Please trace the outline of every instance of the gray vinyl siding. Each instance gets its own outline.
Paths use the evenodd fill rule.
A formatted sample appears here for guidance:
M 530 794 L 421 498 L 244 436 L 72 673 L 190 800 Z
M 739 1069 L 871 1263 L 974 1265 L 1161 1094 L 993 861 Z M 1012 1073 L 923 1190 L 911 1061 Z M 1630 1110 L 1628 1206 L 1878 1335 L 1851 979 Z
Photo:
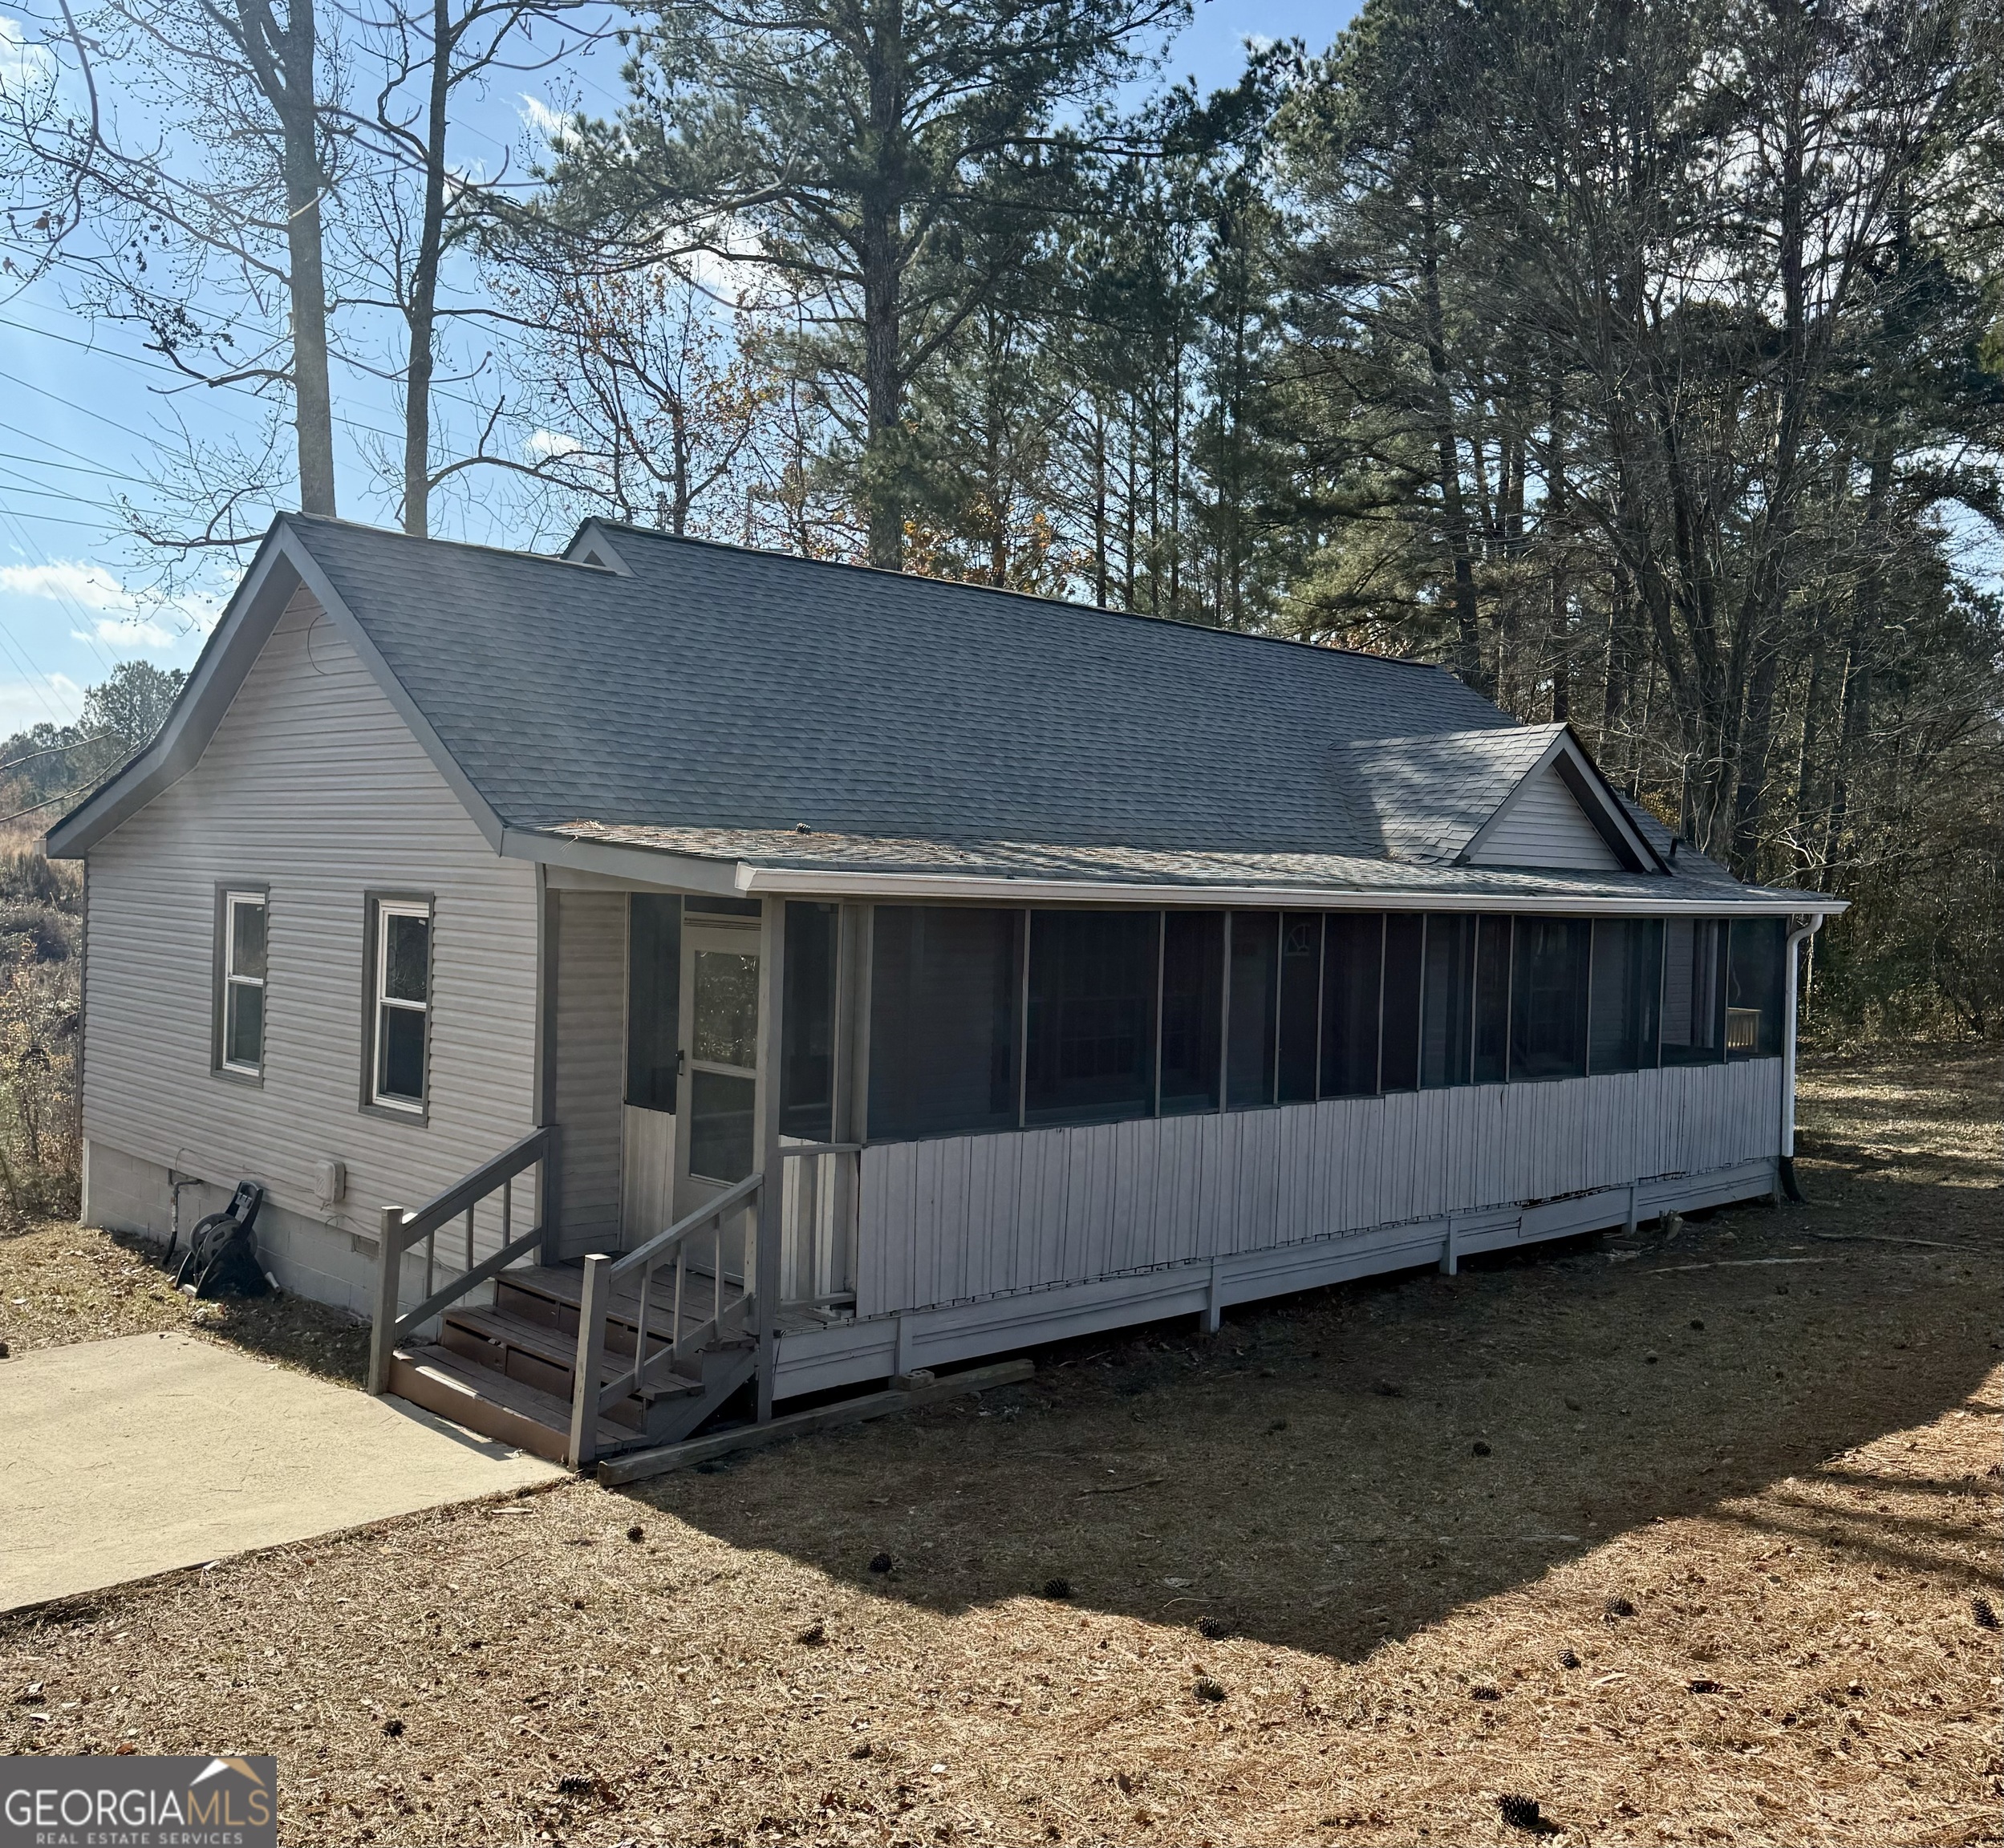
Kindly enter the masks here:
M 1498 1210 L 1673 1175 L 1704 1175 L 1775 1154 L 1779 1145 L 1782 1064 L 1773 1059 L 1545 1083 L 1465 1088 L 1258 1110 L 881 1145 L 862 1155 L 857 1274 L 859 1315 L 867 1317 L 1150 1270 L 1466 1212 Z
M 383 1206 L 416 1206 L 534 1126 L 537 950 L 535 869 L 497 857 L 359 658 L 303 592 L 283 615 L 196 767 L 89 852 L 83 1130 L 94 1145 L 223 1185 L 244 1177 L 264 1183 L 274 1206 L 335 1231 L 375 1234 Z M 366 892 L 428 894 L 435 902 L 428 1117 L 421 1122 L 363 1109 Z M 269 958 L 262 1083 L 247 1083 L 212 1072 L 213 954 L 219 883 L 269 887 Z M 347 1164 L 347 1197 L 325 1208 L 314 1198 L 314 1164 L 331 1157 Z
M 1510 807 L 1471 859 L 1471 864 L 1504 867 L 1557 868 L 1597 871 L 1621 871 L 1622 863 L 1583 811 L 1555 769 L 1549 765 L 1531 776 Z
M 624 893 L 561 890 L 549 894 L 556 917 L 556 1114 L 562 1134 L 561 1252 L 571 1255 L 621 1250 L 621 1185 L 627 899 Z

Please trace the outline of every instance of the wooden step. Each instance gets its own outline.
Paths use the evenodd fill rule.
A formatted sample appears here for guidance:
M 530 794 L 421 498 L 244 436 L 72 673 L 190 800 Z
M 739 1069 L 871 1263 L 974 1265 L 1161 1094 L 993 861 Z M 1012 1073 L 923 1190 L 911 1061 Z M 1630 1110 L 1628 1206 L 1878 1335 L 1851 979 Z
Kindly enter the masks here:
M 476 1308 L 449 1309 L 443 1316 L 442 1343 L 471 1361 L 490 1367 L 568 1402 L 574 1376 L 575 1338 L 508 1311 Z M 700 1379 L 692 1375 L 671 1372 L 650 1383 L 647 1396 L 667 1396 L 701 1390 Z M 631 1368 L 631 1354 L 605 1355 L 601 1363 L 598 1383 L 602 1388 Z M 665 1343 L 649 1337 L 650 1353 L 658 1354 Z
M 568 1401 L 467 1360 L 436 1343 L 397 1349 L 391 1359 L 389 1391 L 471 1430 L 560 1464 L 566 1461 L 570 1410 Z M 602 1449 L 620 1449 L 635 1441 L 632 1429 L 600 1419 L 598 1439 Z
M 568 1266 L 533 1266 L 509 1269 L 498 1275 L 496 1306 L 574 1336 L 582 1289 L 582 1270 Z M 640 1315 L 638 1289 L 623 1287 L 615 1293 L 607 1311 L 607 1346 L 631 1354 Z M 715 1297 L 712 1279 L 691 1274 L 685 1278 L 682 1319 L 684 1327 L 694 1327 L 712 1319 Z M 657 1275 L 650 1293 L 647 1319 L 650 1333 L 668 1331 L 674 1310 L 672 1275 Z M 727 1293 L 735 1294 L 735 1287 L 726 1283 Z

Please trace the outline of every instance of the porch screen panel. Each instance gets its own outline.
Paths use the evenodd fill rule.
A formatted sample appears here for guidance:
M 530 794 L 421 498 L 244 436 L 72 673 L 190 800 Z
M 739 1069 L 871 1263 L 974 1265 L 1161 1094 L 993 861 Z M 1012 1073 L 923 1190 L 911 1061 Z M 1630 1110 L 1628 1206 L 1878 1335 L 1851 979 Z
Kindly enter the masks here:
M 1418 1088 L 1424 917 L 1418 914 L 1391 914 L 1386 918 L 1384 961 L 1381 1087 L 1385 1092 L 1410 1091 Z
M 786 905 L 781 1060 L 781 1133 L 816 1142 L 833 1140 L 834 1056 L 836 980 L 837 907 L 831 904 L 789 901 Z
M 869 1055 L 869 1136 L 875 1141 L 1015 1128 L 1018 1112 L 1018 1017 L 1024 914 L 1017 910 L 878 905 L 874 913 Z
M 1333 913 L 1325 918 L 1320 1090 L 1324 1097 L 1369 1096 L 1377 1090 L 1381 993 L 1385 921 L 1382 914 Z
M 1475 979 L 1472 1074 L 1475 1084 L 1503 1083 L 1508 1076 L 1511 979 L 1514 920 L 1507 915 L 1483 915 L 1477 921 Z
M 1728 1057 L 1779 1056 L 1782 1051 L 1786 929 L 1783 918 L 1735 919 L 1730 926 L 1727 1004 L 1730 1008 L 1754 1016 L 1739 1035 L 1728 1035 Z
M 1520 918 L 1515 921 L 1513 981 L 1511 1080 L 1549 1079 L 1584 1076 L 1586 1069 L 1590 922 L 1581 918 Z
M 1165 1116 L 1210 1112 L 1219 1108 L 1224 976 L 1224 914 L 1221 912 L 1171 911 L 1164 918 L 1159 1110 Z
M 1280 914 L 1273 912 L 1236 912 L 1231 915 L 1227 1061 L 1227 1108 L 1236 1109 L 1269 1104 L 1274 1100 Z
M 1318 1091 L 1318 1040 L 1323 922 L 1321 914 L 1282 913 L 1277 1057 L 1277 1095 L 1280 1103 L 1314 1101 Z
M 1724 973 L 1725 927 L 1720 921 L 1673 918 L 1665 922 L 1661 1031 L 1661 1062 L 1667 1066 L 1718 1062 L 1723 1056 L 1725 993 Z
M 671 1114 L 675 1108 L 678 1060 L 680 969 L 681 900 L 669 895 L 634 894 L 629 898 L 627 1019 L 624 1098 L 629 1104 Z
M 1029 916 L 1024 1121 L 1033 1123 L 1111 1121 L 1153 1113 L 1155 1078 L 1155 1030 L 1162 918 L 1154 912 L 1037 910 Z
M 1593 923 L 1589 1069 L 1595 1073 L 1622 1072 L 1653 1068 L 1657 1063 L 1658 1016 L 1661 995 L 1662 926 L 1660 919 L 1601 919 Z
M 1470 1082 L 1476 926 L 1473 914 L 1435 914 L 1426 918 L 1422 1003 L 1421 1082 L 1428 1088 L 1462 1085 Z

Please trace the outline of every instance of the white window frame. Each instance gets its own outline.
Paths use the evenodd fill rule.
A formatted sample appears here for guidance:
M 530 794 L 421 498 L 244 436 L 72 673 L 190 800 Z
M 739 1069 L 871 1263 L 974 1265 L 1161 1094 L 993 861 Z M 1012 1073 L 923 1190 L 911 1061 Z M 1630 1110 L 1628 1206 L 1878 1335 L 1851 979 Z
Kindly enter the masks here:
M 225 889 L 222 894 L 221 985 L 218 998 L 217 1066 L 219 1070 L 238 1076 L 262 1078 L 268 1019 L 264 1002 L 268 981 L 270 950 L 268 891 L 252 889 Z M 247 987 L 259 990 L 261 999 L 258 1060 L 254 1064 L 229 1059 L 231 1003 L 234 991 Z M 235 970 L 237 944 L 236 926 L 238 908 L 254 906 L 262 913 L 266 928 L 266 976 L 250 976 Z
M 421 1119 L 428 1113 L 430 1039 L 429 1022 L 434 906 L 429 900 L 377 898 L 374 902 L 369 1062 L 365 1095 L 374 1108 Z M 416 1100 L 382 1090 L 385 1010 L 392 1008 L 424 1016 L 424 1056 L 421 1096 Z M 426 1000 L 418 1003 L 387 995 L 389 923 L 393 918 L 423 918 L 427 926 Z

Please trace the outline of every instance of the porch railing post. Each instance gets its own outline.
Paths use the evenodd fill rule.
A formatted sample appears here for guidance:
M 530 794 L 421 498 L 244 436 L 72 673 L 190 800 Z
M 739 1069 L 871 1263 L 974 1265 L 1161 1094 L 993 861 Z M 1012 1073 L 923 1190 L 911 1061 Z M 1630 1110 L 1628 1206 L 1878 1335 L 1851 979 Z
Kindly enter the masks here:
M 559 1262 L 562 1207 L 561 1139 L 559 1127 L 553 1122 L 546 1125 L 546 1137 L 543 1153 L 538 1165 L 536 1212 L 543 1235 L 538 1260 L 546 1266 Z
M 593 1254 L 585 1258 L 580 1303 L 568 1461 L 572 1469 L 582 1469 L 595 1461 L 600 1395 L 599 1376 L 604 1356 L 606 1311 L 611 1303 L 612 1257 Z
M 399 1206 L 383 1208 L 379 1219 L 375 1291 L 367 1384 L 370 1393 L 379 1396 L 387 1391 L 400 1303 L 404 1209 Z
M 756 1202 L 756 1304 L 757 1420 L 763 1424 L 772 1419 L 774 1395 L 785 1186 L 780 1153 L 780 1097 L 782 1055 L 785 900 L 770 895 L 764 902 L 761 932 L 759 1074 L 756 1153 L 762 1179 Z

